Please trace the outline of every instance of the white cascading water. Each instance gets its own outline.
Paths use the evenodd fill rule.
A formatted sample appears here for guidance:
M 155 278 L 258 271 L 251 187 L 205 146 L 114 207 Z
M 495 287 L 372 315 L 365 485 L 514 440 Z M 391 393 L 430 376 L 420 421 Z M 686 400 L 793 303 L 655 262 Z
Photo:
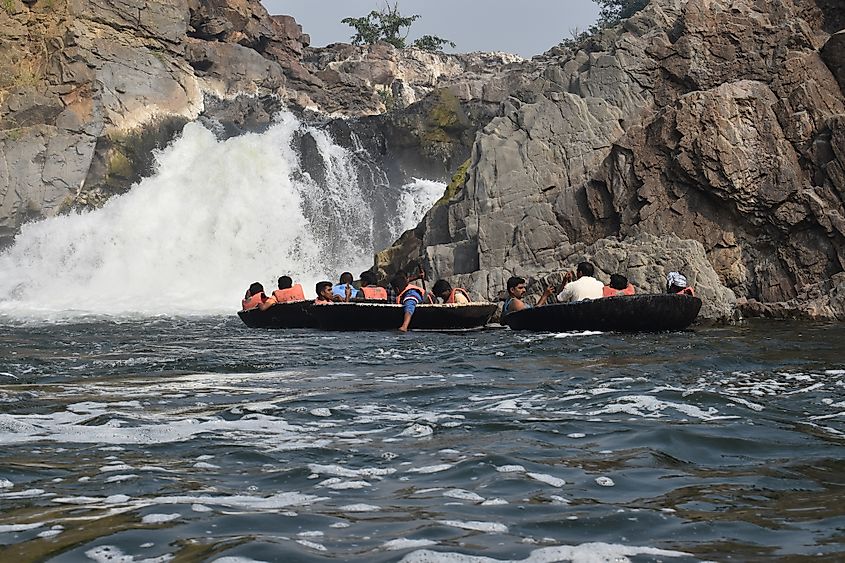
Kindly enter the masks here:
M 269 130 L 261 134 L 247 134 L 221 141 L 199 123 L 188 123 L 179 138 L 157 155 L 157 173 L 134 186 L 128 193 L 110 199 L 102 209 L 52 218 L 25 225 L 11 247 L 0 255 L 0 315 L 15 318 L 73 318 L 86 315 L 139 316 L 230 313 L 239 308 L 240 300 L 251 281 L 261 281 L 269 293 L 280 275 L 290 274 L 312 297 L 317 280 L 335 280 L 339 272 L 346 269 L 356 274 L 372 265 L 373 216 L 357 183 L 356 171 L 346 149 L 333 143 L 326 133 L 303 125 L 292 115 L 283 112 Z M 292 142 L 296 133 L 309 132 L 315 140 L 326 171 L 326 185 L 318 186 L 301 168 Z M 426 207 L 402 218 L 418 221 Z M 420 191 L 416 181 L 406 189 Z

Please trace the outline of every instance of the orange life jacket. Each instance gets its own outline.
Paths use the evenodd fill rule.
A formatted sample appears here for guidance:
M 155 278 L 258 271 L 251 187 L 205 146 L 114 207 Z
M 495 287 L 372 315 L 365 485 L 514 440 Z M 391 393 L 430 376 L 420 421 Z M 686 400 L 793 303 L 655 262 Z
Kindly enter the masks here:
M 426 293 L 423 289 L 413 285 L 409 284 L 397 297 L 396 302 L 398 304 L 402 304 L 405 294 L 411 290 L 415 290 L 419 292 L 423 298 L 422 302 L 426 302 Z
M 361 290 L 365 299 L 378 300 L 387 300 L 388 298 L 387 290 L 385 288 L 377 286 L 363 286 Z
M 269 298 L 262 292 L 251 296 L 242 300 L 242 307 L 243 311 L 255 308 L 267 301 Z
M 629 283 L 624 290 L 619 290 L 606 285 L 603 288 L 603 297 L 607 297 L 627 295 L 634 295 L 635 291 L 634 287 Z
M 689 286 L 676 293 L 682 295 L 696 296 L 692 287 Z
M 273 297 L 280 303 L 296 301 L 304 301 L 305 299 L 304 292 L 300 284 L 294 284 L 291 288 L 283 289 L 278 289 L 273 291 Z
M 461 288 L 453 288 L 448 298 L 444 303 L 455 303 L 455 297 L 457 292 L 462 293 L 466 297 L 468 301 L 472 301 L 468 293 L 465 289 Z

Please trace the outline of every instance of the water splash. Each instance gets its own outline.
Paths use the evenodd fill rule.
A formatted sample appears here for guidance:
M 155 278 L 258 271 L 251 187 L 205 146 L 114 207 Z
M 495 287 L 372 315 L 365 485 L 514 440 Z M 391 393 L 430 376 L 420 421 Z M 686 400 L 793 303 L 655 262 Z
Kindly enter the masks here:
M 12 247 L 0 255 L 0 315 L 16 318 L 58 318 L 94 314 L 137 316 L 230 312 L 237 307 L 247 285 L 256 279 L 272 290 L 279 275 L 290 274 L 309 291 L 319 279 L 334 279 L 340 270 L 360 271 L 372 265 L 374 229 L 372 212 L 358 183 L 354 159 L 349 151 L 334 143 L 325 132 L 301 124 L 292 114 L 282 113 L 269 131 L 219 141 L 213 133 L 198 123 L 187 124 L 178 140 L 156 155 L 157 173 L 134 186 L 127 194 L 110 199 L 102 209 L 56 217 L 24 226 Z M 309 134 L 315 140 L 326 178 L 318 185 L 303 168 L 294 147 L 297 135 Z

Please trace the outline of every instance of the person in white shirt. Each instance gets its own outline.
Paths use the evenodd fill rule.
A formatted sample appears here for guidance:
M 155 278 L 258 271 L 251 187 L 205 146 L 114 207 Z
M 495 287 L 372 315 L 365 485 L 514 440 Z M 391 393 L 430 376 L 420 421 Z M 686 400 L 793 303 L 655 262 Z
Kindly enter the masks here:
M 594 268 L 592 264 L 588 262 L 582 262 L 577 265 L 575 277 L 575 281 L 572 281 L 573 277 L 571 272 L 567 272 L 564 276 L 564 286 L 561 292 L 557 296 L 557 301 L 563 303 L 572 302 L 590 299 L 597 299 L 603 297 L 603 292 L 604 284 L 593 277 L 594 272 Z

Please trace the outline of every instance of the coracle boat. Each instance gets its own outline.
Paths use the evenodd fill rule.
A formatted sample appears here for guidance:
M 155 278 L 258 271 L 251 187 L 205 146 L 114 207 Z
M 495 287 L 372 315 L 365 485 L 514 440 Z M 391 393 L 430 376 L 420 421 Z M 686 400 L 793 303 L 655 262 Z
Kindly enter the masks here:
M 648 332 L 681 330 L 687 328 L 695 319 L 701 309 L 702 303 L 700 299 L 692 296 L 676 294 L 644 294 L 640 295 L 611 297 L 568 303 L 546 305 L 522 310 L 504 316 L 502 322 L 515 330 L 550 331 L 559 332 L 575 330 L 586 330 L 632 332 Z
M 239 317 L 248 327 L 255 328 L 284 329 L 297 328 L 317 328 L 316 319 L 308 313 L 313 305 L 313 300 L 278 303 L 263 311 L 257 308 L 238 312 Z
M 362 330 L 366 331 L 387 330 L 397 330 L 402 323 L 404 314 L 402 306 L 398 304 L 358 302 L 354 303 L 336 303 L 329 305 L 315 305 L 308 310 L 316 320 L 319 328 L 326 330 Z M 499 305 L 492 303 L 469 303 L 467 304 L 422 304 L 417 306 L 411 320 L 409 328 L 419 330 L 462 330 L 480 328 L 487 324 Z

